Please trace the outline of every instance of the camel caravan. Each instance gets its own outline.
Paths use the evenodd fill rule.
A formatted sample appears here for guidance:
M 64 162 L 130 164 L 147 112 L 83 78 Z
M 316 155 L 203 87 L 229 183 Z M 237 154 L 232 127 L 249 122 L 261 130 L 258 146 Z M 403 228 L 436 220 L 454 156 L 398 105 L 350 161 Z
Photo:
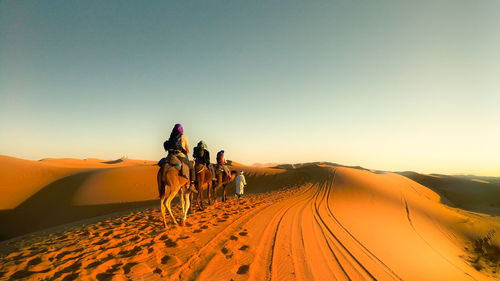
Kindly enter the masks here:
M 216 203 L 216 191 L 222 186 L 222 202 L 227 201 L 226 186 L 237 177 L 238 172 L 232 171 L 225 165 L 226 163 L 223 149 L 217 153 L 217 164 L 210 163 L 210 156 L 204 141 L 200 141 L 194 149 L 193 154 L 194 161 L 190 161 L 188 157 L 189 151 L 189 143 L 187 138 L 183 133 L 183 128 L 180 124 L 176 124 L 173 129 L 168 140 L 164 142 L 164 148 L 168 153 L 167 157 L 161 159 L 158 163 L 160 167 L 157 176 L 158 187 L 162 214 L 164 222 L 164 225 L 167 229 L 167 222 L 166 211 L 167 209 L 175 225 L 178 225 L 177 221 L 171 211 L 171 202 L 176 195 L 180 193 L 180 198 L 182 209 L 182 219 L 181 226 L 185 223 L 192 199 L 195 193 L 197 203 L 200 210 L 204 210 L 203 199 L 203 193 L 206 189 L 209 205 Z

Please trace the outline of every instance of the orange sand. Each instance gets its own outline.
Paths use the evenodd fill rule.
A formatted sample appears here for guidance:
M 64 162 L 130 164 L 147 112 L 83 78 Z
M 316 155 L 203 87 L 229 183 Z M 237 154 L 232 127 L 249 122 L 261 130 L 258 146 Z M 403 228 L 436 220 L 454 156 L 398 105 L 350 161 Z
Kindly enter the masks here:
M 308 165 L 298 168 L 280 169 L 237 166 L 246 171 L 249 191 L 257 192 L 239 201 L 233 197 L 226 203 L 218 203 L 202 212 L 194 210 L 188 217 L 188 226 L 163 229 L 158 207 L 92 219 L 2 242 L 0 264 L 0 279 L 115 280 L 326 280 L 499 280 L 498 263 L 500 255 L 500 219 L 494 216 L 462 210 L 440 203 L 444 199 L 434 191 L 403 176 L 391 173 L 379 174 L 364 170 L 326 165 Z M 148 178 L 155 167 L 137 163 L 126 165 L 111 170 L 95 166 L 66 200 L 68 205 L 84 208 L 90 206 L 104 206 L 121 201 L 133 202 L 135 193 L 138 200 L 146 200 L 155 195 Z M 180 206 L 174 206 L 174 213 L 180 217 Z M 57 193 L 46 193 L 45 200 Z M 267 190 L 278 190 L 268 193 L 259 193 Z M 146 181 L 138 181 L 133 174 Z

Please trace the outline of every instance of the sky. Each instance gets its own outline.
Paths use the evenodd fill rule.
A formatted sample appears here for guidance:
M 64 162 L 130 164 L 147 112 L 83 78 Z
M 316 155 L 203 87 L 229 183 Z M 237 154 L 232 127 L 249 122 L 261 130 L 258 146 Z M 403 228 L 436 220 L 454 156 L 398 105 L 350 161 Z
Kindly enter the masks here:
M 243 163 L 290 163 L 326 161 L 392 171 L 411 170 L 424 173 L 469 174 L 500 176 L 500 1 L 490 1 L 152 1 L 7 1 L 0 1 L 0 154 L 34 160 L 50 157 L 115 159 L 124 156 L 129 158 L 155 160 L 165 156 L 162 145 L 175 123 L 181 123 L 192 145 L 203 139 L 213 155 L 224 148 L 228 159 Z

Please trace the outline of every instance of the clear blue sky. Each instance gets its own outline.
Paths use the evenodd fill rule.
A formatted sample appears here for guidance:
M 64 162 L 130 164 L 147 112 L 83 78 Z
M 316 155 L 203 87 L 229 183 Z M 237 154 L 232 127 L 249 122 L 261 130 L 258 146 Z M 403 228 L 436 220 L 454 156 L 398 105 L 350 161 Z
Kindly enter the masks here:
M 451 173 L 500 174 L 500 2 L 496 1 L 107 1 L 7 1 L 0 2 L 0 154 L 30 159 L 62 157 L 114 159 L 125 155 L 131 158 L 155 160 L 163 156 L 162 144 L 175 123 L 182 123 L 192 144 L 204 139 L 213 153 L 224 147 L 229 158 L 243 163 L 329 161 L 380 169 Z

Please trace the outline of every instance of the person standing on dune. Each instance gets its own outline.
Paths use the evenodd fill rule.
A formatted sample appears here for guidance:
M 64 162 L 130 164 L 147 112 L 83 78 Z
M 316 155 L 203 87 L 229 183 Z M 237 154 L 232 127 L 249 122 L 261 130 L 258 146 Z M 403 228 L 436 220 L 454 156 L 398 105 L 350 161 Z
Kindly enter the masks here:
M 187 137 L 183 133 L 183 128 L 181 124 L 175 124 L 175 125 L 170 135 L 169 139 L 164 142 L 164 148 L 169 154 L 174 153 L 178 157 L 180 161 L 188 166 L 190 171 L 190 181 L 191 181 L 189 189 L 191 192 L 198 193 L 194 186 L 195 177 L 195 173 L 194 168 L 188 158 L 189 148 L 189 142 Z
M 244 193 L 244 188 L 247 184 L 244 176 L 244 172 L 242 169 L 238 175 L 235 180 L 236 188 L 236 195 L 240 200 Z

